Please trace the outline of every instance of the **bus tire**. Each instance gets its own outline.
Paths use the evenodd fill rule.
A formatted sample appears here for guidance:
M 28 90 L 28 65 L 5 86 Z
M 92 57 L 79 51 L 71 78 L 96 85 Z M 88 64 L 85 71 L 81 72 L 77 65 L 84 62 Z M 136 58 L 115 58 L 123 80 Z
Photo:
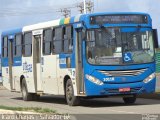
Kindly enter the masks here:
M 125 104 L 134 104 L 136 101 L 136 95 L 131 96 L 133 97 L 123 97 L 123 100 Z
M 75 106 L 80 104 L 80 98 L 76 96 L 74 96 L 74 91 L 72 83 L 70 79 L 68 79 L 66 83 L 65 96 L 67 103 L 69 106 Z
M 32 100 L 36 101 L 39 100 L 40 96 L 41 95 L 37 95 L 36 93 L 33 93 L 32 96 Z
M 25 78 L 23 78 L 21 87 L 22 97 L 24 101 L 28 101 L 32 100 L 32 94 L 30 93 L 28 93 L 28 91 L 26 83 Z

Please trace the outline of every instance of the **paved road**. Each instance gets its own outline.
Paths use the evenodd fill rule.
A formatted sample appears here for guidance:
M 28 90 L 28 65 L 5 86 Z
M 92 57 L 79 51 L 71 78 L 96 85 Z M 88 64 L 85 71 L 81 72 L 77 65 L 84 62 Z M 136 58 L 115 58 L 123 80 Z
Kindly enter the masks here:
M 82 101 L 82 105 L 81 106 L 71 107 L 67 105 L 66 106 L 65 100 L 63 97 L 51 96 L 44 96 L 39 99 L 41 100 L 35 101 L 30 101 L 26 102 L 22 100 L 21 95 L 21 93 L 15 93 L 4 89 L 0 89 L 0 105 L 10 106 L 25 107 L 36 107 L 49 108 L 55 110 L 59 113 L 79 114 L 81 114 L 80 118 L 84 117 L 88 119 L 99 119 L 97 118 L 104 120 L 106 119 L 104 115 L 108 114 L 108 117 L 109 117 L 113 120 L 118 120 L 119 116 L 116 117 L 116 115 L 109 115 L 110 114 L 143 114 L 147 113 L 152 114 L 160 114 L 160 97 L 156 99 L 148 99 L 138 98 L 136 104 L 127 106 L 127 105 L 124 104 L 121 98 L 109 98 L 85 100 Z M 103 114 L 100 118 L 98 114 Z M 133 118 L 133 120 L 134 120 L 136 116 L 134 115 Z M 93 114 L 91 115 L 86 115 L 88 114 Z M 93 115 L 96 114 L 98 115 Z M 159 118 L 160 120 L 160 115 Z

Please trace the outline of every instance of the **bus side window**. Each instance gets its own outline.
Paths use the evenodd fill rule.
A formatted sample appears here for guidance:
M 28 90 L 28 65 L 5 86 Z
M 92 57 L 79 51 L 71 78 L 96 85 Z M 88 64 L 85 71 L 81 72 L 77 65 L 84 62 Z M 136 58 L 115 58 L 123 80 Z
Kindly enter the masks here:
M 23 35 L 19 34 L 15 36 L 14 49 L 14 56 L 16 57 L 20 57 L 22 54 L 22 36 Z
M 67 53 L 72 52 L 73 46 L 73 27 L 71 26 L 66 26 L 65 30 L 64 34 L 65 32 L 64 37 L 64 52 Z
M 8 57 L 8 38 L 6 37 L 4 37 L 2 43 L 2 57 L 4 57 L 4 58 Z
M 57 28 L 55 28 L 55 35 L 53 37 L 53 43 L 54 49 L 53 53 L 58 54 L 62 52 L 63 52 L 62 45 L 62 32 L 63 28 L 61 27 Z
M 29 33 L 25 33 L 24 36 L 24 56 L 27 57 L 31 56 L 32 54 L 32 34 L 30 31 Z
M 43 54 L 46 55 L 50 55 L 51 53 L 51 46 L 52 42 L 51 44 L 52 40 L 52 29 L 48 29 L 44 31 L 44 35 L 43 44 Z
M 65 49 L 67 48 L 65 45 L 66 40 L 67 41 L 66 28 L 67 27 L 63 27 L 62 32 L 62 52 L 66 53 Z

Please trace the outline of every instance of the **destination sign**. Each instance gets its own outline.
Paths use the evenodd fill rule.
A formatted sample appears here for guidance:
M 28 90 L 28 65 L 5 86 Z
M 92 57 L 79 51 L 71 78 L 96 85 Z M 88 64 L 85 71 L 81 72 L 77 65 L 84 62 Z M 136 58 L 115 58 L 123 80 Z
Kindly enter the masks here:
M 127 14 L 129 15 L 107 15 L 91 16 L 90 19 L 90 23 L 93 24 L 147 24 L 148 22 L 148 17 L 145 15 L 131 15 Z

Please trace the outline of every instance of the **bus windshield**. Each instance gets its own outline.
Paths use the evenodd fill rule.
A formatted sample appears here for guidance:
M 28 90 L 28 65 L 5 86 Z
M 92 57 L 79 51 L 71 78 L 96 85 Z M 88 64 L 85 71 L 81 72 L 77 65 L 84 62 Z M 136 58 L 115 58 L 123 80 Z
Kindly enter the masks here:
M 132 64 L 139 64 L 153 62 L 154 60 L 154 51 L 153 40 L 152 31 L 148 31 L 140 32 L 142 31 L 130 32 L 121 32 L 120 28 L 102 28 L 100 29 L 96 29 L 88 30 L 87 33 L 87 46 L 86 44 L 87 59 L 90 64 L 99 65 L 113 65 Z

